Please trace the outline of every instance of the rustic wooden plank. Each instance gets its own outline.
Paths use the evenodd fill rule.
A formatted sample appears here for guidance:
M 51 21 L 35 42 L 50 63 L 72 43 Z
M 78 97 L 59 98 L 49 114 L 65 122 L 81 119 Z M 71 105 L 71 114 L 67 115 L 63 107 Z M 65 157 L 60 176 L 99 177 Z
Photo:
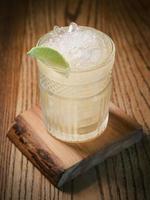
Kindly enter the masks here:
M 43 121 L 42 113 L 39 107 L 34 107 L 24 112 L 16 117 L 14 125 L 11 128 L 8 133 L 8 137 L 35 166 L 40 169 L 40 170 L 55 186 L 60 187 L 66 182 L 81 174 L 104 160 L 108 157 L 113 155 L 134 143 L 138 142 L 142 136 L 142 130 L 140 125 L 134 120 L 128 116 L 114 105 L 115 104 L 110 104 L 109 120 L 107 128 L 104 133 L 95 139 L 92 140 L 85 143 L 75 143 L 70 144 L 62 142 L 56 139 L 48 133 Z
M 73 184 L 74 198 L 77 200 L 79 200 L 83 198 L 89 200 L 91 200 L 93 197 L 93 193 L 94 195 L 94 199 L 96 200 L 100 199 L 100 194 L 98 189 L 98 185 L 96 171 L 93 169 L 89 170 L 89 171 L 86 176 L 84 175 L 82 175 L 74 180 Z M 84 189 L 86 185 L 87 190 L 84 190 Z
M 13 176 L 13 164 L 11 170 L 9 172 L 9 167 L 12 159 L 14 163 L 15 156 L 11 155 L 10 151 L 12 146 L 6 138 L 6 131 L 11 122 L 15 115 L 15 111 L 17 95 L 19 75 L 20 71 L 19 66 L 20 68 L 20 63 L 22 51 L 22 47 L 24 32 L 24 24 L 27 5 L 24 1 L 24 7 L 22 7 L 21 2 L 17 3 L 16 1 L 10 2 L 6 1 L 2 1 L 0 8 L 1 17 L 0 22 L 1 20 L 0 36 L 1 42 L 0 46 L 1 56 L 0 69 L 1 79 L 0 77 L 2 83 L 0 87 L 0 100 L 1 104 L 0 113 L 0 119 L 1 123 L 0 128 L 0 133 L 1 133 L 0 137 L 1 145 L 0 143 L 1 151 L 0 153 L 1 157 L 0 164 L 1 168 L 0 173 L 0 180 L 1 178 L 0 184 L 1 198 L 3 199 L 6 197 L 8 186 L 11 181 L 9 178 L 11 178 L 9 173 L 11 171 Z M 18 11 L 19 19 L 16 15 L 16 8 Z M 5 98 L 8 94 L 9 98 Z M 13 150 L 12 153 L 16 153 Z
M 113 102 L 133 117 L 147 129 L 149 129 L 150 125 L 149 121 L 150 117 L 149 100 L 150 95 L 149 70 L 149 42 L 150 38 L 149 5 L 149 0 L 127 1 L 116 0 L 70 1 L 50 1 L 46 0 L 40 1 L 19 1 L 15 0 L 11 1 L 6 1 L 2 0 L 0 4 L 0 41 L 1 39 L 0 48 L 0 77 L 1 82 L 0 87 L 0 172 L 0 199 L 10 199 L 9 185 L 14 185 L 17 179 L 16 174 L 12 183 L 11 179 L 12 173 L 17 174 L 17 168 L 12 165 L 16 166 L 16 158 L 20 159 L 19 169 L 22 165 L 22 172 L 20 176 L 21 184 L 17 190 L 16 197 L 20 196 L 20 199 L 27 199 L 26 191 L 29 191 L 33 182 L 33 194 L 27 197 L 33 199 L 48 198 L 47 194 L 48 190 L 44 191 L 44 182 L 39 172 L 31 167 L 25 157 L 19 156 L 18 151 L 14 151 L 12 146 L 5 136 L 8 128 L 15 115 L 30 107 L 34 104 L 38 102 L 37 71 L 35 63 L 26 57 L 26 51 L 35 44 L 40 35 L 51 29 L 54 24 L 63 25 L 67 24 L 72 20 L 66 13 L 66 8 L 74 15 L 78 6 L 80 11 L 75 20 L 81 24 L 93 26 L 105 32 L 111 36 L 115 42 L 117 49 L 117 53 L 113 77 Z M 139 198 L 138 187 L 135 191 L 133 179 L 137 182 L 137 186 L 143 180 L 145 187 L 145 196 L 148 200 L 150 181 L 148 169 L 150 165 L 150 139 L 145 139 L 134 155 L 139 157 L 139 164 L 141 172 L 137 169 L 137 173 L 130 176 L 132 171 L 129 161 L 129 155 L 133 155 L 130 149 L 129 154 L 125 153 L 114 158 L 113 162 L 118 170 L 116 176 L 116 181 L 112 183 L 117 189 L 116 197 L 124 199 L 132 199 Z M 49 194 L 51 198 L 57 199 L 59 198 L 65 199 L 77 198 L 69 193 L 65 193 L 60 197 L 58 191 L 53 189 L 49 189 Z M 105 182 L 100 179 L 99 184 L 104 188 L 106 193 L 108 189 L 107 181 Z M 73 190 L 80 186 L 80 180 L 74 184 Z M 33 178 L 29 185 L 27 182 L 30 175 Z M 124 163 L 125 175 L 121 169 Z M 108 171 L 104 168 L 108 174 L 112 167 L 108 167 Z M 83 189 L 88 196 L 88 188 Z M 144 189 L 139 188 L 142 195 Z M 15 195 L 15 191 L 13 191 L 13 198 Z M 98 189 L 96 184 L 93 187 Z M 82 195 L 80 195 L 79 199 L 82 199 Z M 127 183 L 125 192 L 124 187 Z
M 111 200 L 112 198 L 111 184 L 109 175 L 108 174 L 108 169 L 107 162 L 103 162 L 105 163 L 101 163 L 103 164 L 97 167 L 98 172 L 98 176 L 101 184 L 100 184 L 99 188 L 100 186 L 100 190 L 102 198 L 105 199 Z M 114 195 L 116 195 L 115 193 Z
M 21 70 L 19 84 L 17 103 L 16 114 L 17 114 L 30 107 L 36 103 L 38 102 L 38 97 L 37 74 L 37 70 L 35 62 L 30 59 L 26 56 L 26 52 L 36 43 L 39 37 L 50 29 L 50 25 L 47 20 L 47 24 L 46 25 L 45 20 L 46 16 L 48 21 L 52 18 L 48 16 L 52 13 L 52 12 L 48 10 L 47 1 L 42 1 L 44 2 L 38 1 L 28 1 L 28 5 L 27 18 L 25 26 L 25 36 L 23 47 L 23 52 L 21 66 Z M 49 199 L 49 197 L 53 196 L 52 192 L 50 192 L 50 185 L 49 181 L 42 176 L 37 169 L 32 166 L 27 160 L 26 162 L 26 158 L 22 158 L 26 163 L 26 165 L 24 165 L 24 172 L 22 172 L 21 178 L 20 195 L 20 199 L 42 199 L 43 197 Z M 45 191 L 45 181 L 46 183 L 47 188 Z M 39 23 L 40 21 L 42 19 L 43 23 Z M 32 17 L 35 16 L 37 17 Z
M 135 110 L 135 100 L 133 96 L 132 96 L 131 100 L 128 100 L 128 96 L 125 92 L 128 92 L 130 86 L 129 85 L 125 86 L 122 84 L 128 81 L 127 77 L 122 75 L 126 74 L 127 73 L 123 70 L 128 67 L 128 65 L 132 67 L 134 71 L 129 71 L 128 76 L 132 78 L 132 74 L 137 76 L 138 78 L 137 77 L 138 82 L 142 77 L 139 73 L 136 68 L 138 66 L 134 63 L 130 64 L 128 60 L 126 58 L 125 60 L 125 64 L 127 65 L 121 65 L 123 64 L 121 60 L 119 59 L 123 56 L 119 53 L 124 53 L 122 52 L 121 51 L 117 53 L 114 77 L 114 88 L 117 92 L 114 91 L 113 96 L 115 96 L 114 100 L 119 102 L 119 106 L 123 108 L 129 114 L 135 117 L 139 122 L 143 123 L 141 117 L 140 113 L 138 111 L 139 108 Z M 118 194 L 122 193 L 121 194 L 121 199 L 135 199 L 135 196 L 141 193 L 136 190 L 135 189 L 133 180 L 134 180 L 140 184 L 140 182 L 143 177 L 140 176 L 139 173 L 135 175 L 131 175 L 132 170 L 131 170 L 130 166 L 131 166 L 129 162 L 127 162 L 129 158 L 129 155 L 124 154 L 120 157 L 123 157 L 117 165 L 121 162 L 123 164 L 121 165 L 125 167 L 125 172 L 123 176 L 122 176 L 122 172 L 124 171 L 118 170 L 117 171 L 117 177 L 118 177 L 122 177 L 118 182 L 118 178 L 117 179 Z M 122 26 L 118 19 L 122 19 L 123 12 L 127 16 L 128 16 L 128 12 L 126 11 L 125 13 L 124 2 L 121 7 L 117 8 L 114 8 L 119 5 L 115 5 L 112 2 L 110 6 L 110 4 L 108 4 L 108 9 L 109 11 L 113 9 L 114 9 L 115 16 L 112 12 L 105 13 L 105 18 L 106 20 L 106 15 L 110 15 L 112 21 L 108 27 L 110 27 L 110 31 L 109 31 L 114 39 L 118 49 L 125 49 L 122 45 L 125 38 L 131 38 L 129 32 L 133 30 L 132 23 L 130 18 L 128 18 L 128 20 L 123 19 L 122 22 L 127 24 L 131 24 L 130 29 L 127 30 L 125 36 L 124 34 L 124 30 L 122 30 Z M 145 79 L 148 75 L 148 72 L 145 65 L 141 63 L 140 70 L 140 71 L 145 72 Z M 130 46 L 135 47 L 134 43 L 139 41 L 137 40 L 133 40 L 129 45 L 129 41 L 127 39 L 126 44 L 127 49 L 130 49 Z M 131 52 L 135 53 L 135 50 L 133 48 L 128 52 L 125 53 L 128 55 L 126 56 L 130 55 L 130 60 L 133 60 L 132 56 L 129 52 Z M 142 89 L 141 86 L 142 84 L 144 88 L 148 87 L 147 86 L 143 81 L 143 84 L 140 80 L 140 85 L 136 90 Z M 142 107 L 143 103 L 138 104 L 142 109 L 143 114 L 144 112 L 144 117 L 147 118 L 144 111 Z M 136 55 L 135 59 L 139 61 L 140 57 Z M 121 179 L 123 181 L 124 187 L 120 183 Z M 123 36 L 119 37 L 118 38 L 118 34 L 119 36 L 121 31 Z M 117 28 L 114 27 L 116 27 L 115 23 L 116 23 L 117 20 L 118 22 Z M 147 195 L 149 194 L 148 190 L 146 190 Z M 132 8 L 132 7 L 129 3 L 128 6 Z M 134 34 L 139 31 L 135 30 Z M 123 74 L 120 73 L 121 69 L 123 72 Z M 131 78 L 132 82 L 135 81 L 133 80 L 135 79 Z M 132 110 L 136 111 L 135 115 Z M 141 165 L 144 166 L 146 162 L 145 162 Z M 132 95 L 131 91 L 130 93 L 129 91 L 129 95 Z M 145 112 L 149 113 L 149 109 Z M 124 191 L 123 190 L 122 192 L 123 188 L 127 188 Z M 136 98 L 141 98 L 140 95 Z M 118 11 L 120 14 L 120 16 L 118 16 Z M 131 110 L 131 106 L 132 104 L 133 108 Z M 122 166 L 117 166 L 118 169 L 118 167 L 120 168 Z M 121 67 L 117 67 L 118 64 Z M 114 158 L 115 162 L 116 164 L 116 158 L 115 160 Z M 144 46 L 144 40 L 142 43 L 143 43 Z M 143 194 L 142 191 L 141 194 Z M 107 23 L 109 22 L 104 22 Z M 119 82 L 118 80 L 119 77 Z M 145 178 L 144 174 L 143 175 Z

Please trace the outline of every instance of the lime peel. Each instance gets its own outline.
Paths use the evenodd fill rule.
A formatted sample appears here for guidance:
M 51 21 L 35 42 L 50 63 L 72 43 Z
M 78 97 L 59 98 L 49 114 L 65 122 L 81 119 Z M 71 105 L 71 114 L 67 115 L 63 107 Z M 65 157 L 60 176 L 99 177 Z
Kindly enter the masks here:
M 69 63 L 67 62 L 63 56 L 59 52 L 54 49 L 47 47 L 37 46 L 39 47 L 34 47 L 29 51 L 26 53 L 29 55 L 36 58 L 37 59 L 44 63 L 50 67 L 54 69 L 58 72 L 63 73 L 68 73 L 68 72 L 70 69 Z

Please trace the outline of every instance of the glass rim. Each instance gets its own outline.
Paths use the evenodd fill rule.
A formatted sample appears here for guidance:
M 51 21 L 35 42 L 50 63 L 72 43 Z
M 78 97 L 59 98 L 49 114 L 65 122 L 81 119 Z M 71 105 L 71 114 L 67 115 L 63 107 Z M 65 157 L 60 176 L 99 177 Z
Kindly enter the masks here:
M 105 33 L 99 30 L 92 27 L 84 26 L 79 26 L 80 28 L 85 29 L 91 29 L 99 33 L 100 33 L 104 34 L 105 38 L 106 36 L 109 41 L 110 45 L 110 53 L 108 55 L 101 64 L 98 64 L 90 67 L 90 69 L 83 70 L 79 71 L 74 70 L 70 70 L 70 73 L 78 73 L 76 74 L 82 73 L 98 70 L 99 68 L 103 68 L 107 66 L 107 65 L 113 57 L 111 56 L 115 56 L 115 45 L 113 41 L 110 36 L 109 36 Z M 42 42 L 43 41 L 49 36 L 50 36 L 51 33 L 52 35 L 53 30 L 50 31 L 39 38 L 38 42 L 37 42 L 36 46 L 40 46 Z M 66 29 L 69 27 L 67 26 L 62 27 Z M 44 63 L 44 65 L 48 66 L 49 68 L 50 66 Z

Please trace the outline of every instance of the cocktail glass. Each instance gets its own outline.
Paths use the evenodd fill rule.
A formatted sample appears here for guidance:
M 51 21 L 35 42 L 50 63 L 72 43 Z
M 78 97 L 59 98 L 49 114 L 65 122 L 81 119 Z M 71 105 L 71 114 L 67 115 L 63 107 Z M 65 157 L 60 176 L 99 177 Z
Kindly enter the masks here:
M 112 79 L 112 68 L 114 63 L 115 53 L 115 47 L 113 42 L 110 37 L 103 33 L 95 29 L 96 32 L 102 36 L 108 48 L 107 57 L 102 64 L 93 66 L 89 69 L 81 71 L 77 71 L 71 70 L 68 76 L 65 76 L 57 72 L 50 67 L 38 60 L 39 76 L 40 98 L 41 106 L 44 117 L 45 124 L 47 128 L 49 133 L 58 139 L 68 142 L 82 142 L 90 140 L 102 134 L 105 129 L 107 125 L 109 114 L 109 104 L 111 95 Z M 37 45 L 39 46 L 43 44 L 45 40 L 52 37 L 53 31 L 41 37 Z M 79 28 L 90 30 L 93 29 L 88 27 L 83 27 L 83 26 Z

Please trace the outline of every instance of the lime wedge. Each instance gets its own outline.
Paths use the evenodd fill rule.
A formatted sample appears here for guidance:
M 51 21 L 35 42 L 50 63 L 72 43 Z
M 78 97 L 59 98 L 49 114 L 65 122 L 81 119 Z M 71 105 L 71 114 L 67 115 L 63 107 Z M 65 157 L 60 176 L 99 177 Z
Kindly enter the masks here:
M 57 51 L 53 49 L 52 48 L 39 46 L 40 47 L 34 47 L 29 51 L 26 53 L 29 55 L 36 58 L 37 59 L 44 63 L 50 67 L 54 69 L 58 72 L 63 73 L 67 73 L 69 70 L 70 69 L 69 64 L 61 54 Z

